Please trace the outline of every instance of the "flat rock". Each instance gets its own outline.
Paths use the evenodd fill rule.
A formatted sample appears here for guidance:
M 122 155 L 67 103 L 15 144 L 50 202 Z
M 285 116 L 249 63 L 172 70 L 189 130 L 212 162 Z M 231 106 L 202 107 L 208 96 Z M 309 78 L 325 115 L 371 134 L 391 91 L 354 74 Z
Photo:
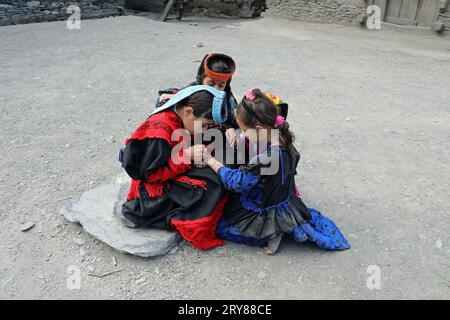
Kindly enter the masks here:
M 117 250 L 139 256 L 144 257 L 160 256 L 166 254 L 178 243 L 181 238 L 177 233 L 154 229 L 131 228 L 124 225 L 117 215 L 121 209 L 121 205 L 124 201 L 130 184 L 130 179 L 124 172 L 116 176 L 110 177 L 103 183 L 93 189 L 79 194 L 73 198 L 61 209 L 61 213 L 71 222 L 79 223 L 87 233 Z

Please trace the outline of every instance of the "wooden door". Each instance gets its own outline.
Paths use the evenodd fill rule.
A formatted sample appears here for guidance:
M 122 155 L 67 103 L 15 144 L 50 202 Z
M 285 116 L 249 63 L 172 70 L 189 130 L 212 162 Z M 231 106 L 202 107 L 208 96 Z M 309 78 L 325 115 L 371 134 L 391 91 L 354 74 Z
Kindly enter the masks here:
M 439 0 L 421 0 L 421 5 L 419 9 L 418 18 L 417 18 L 419 27 L 420 26 L 427 26 L 427 27 L 431 26 L 436 19 L 438 15 L 439 11 Z
M 419 7 L 420 0 L 389 0 L 387 4 L 386 11 L 385 21 L 388 22 L 403 25 L 413 25 L 413 26 L 417 25 L 417 15 Z
M 431 26 L 438 14 L 439 10 L 439 0 L 388 0 L 386 6 L 385 21 L 387 22 L 404 25 L 417 26 Z

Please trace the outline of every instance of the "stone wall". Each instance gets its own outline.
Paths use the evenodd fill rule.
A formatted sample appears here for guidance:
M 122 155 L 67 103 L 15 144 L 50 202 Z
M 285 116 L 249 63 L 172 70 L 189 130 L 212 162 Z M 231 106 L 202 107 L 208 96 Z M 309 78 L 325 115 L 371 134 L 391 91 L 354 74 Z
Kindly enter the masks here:
M 306 20 L 328 22 L 354 22 L 359 15 L 365 13 L 367 6 L 367 0 L 267 0 L 268 13 L 278 14 L 280 15 L 294 17 Z
M 220 18 L 235 17 L 247 18 L 258 17 L 266 8 L 266 0 L 189 0 L 185 0 L 188 9 L 184 9 L 186 13 L 191 13 L 195 15 L 201 15 L 213 17 L 222 17 Z M 162 12 L 165 6 L 165 0 L 125 0 L 125 4 L 127 8 L 160 13 Z
M 66 13 L 67 8 L 73 4 L 78 5 L 81 10 L 81 19 L 96 18 L 119 15 L 123 14 L 124 0 L 91 0 L 69 1 L 60 1 L 42 0 L 38 1 L 14 0 L 0 0 L 0 25 L 4 25 L 50 21 L 67 19 L 70 15 Z
M 216 17 L 231 17 L 250 18 L 259 17 L 266 9 L 266 4 L 267 0 L 193 0 L 192 7 L 192 13 Z

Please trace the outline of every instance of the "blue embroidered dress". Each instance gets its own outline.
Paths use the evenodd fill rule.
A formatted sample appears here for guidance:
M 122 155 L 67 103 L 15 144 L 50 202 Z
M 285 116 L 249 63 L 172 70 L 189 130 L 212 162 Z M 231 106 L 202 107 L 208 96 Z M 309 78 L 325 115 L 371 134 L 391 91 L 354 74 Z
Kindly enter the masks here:
M 268 152 L 252 159 L 248 165 L 240 166 L 237 170 L 225 166 L 220 168 L 219 173 L 221 180 L 225 187 L 230 190 L 229 199 L 225 206 L 223 215 L 217 227 L 217 235 L 225 240 L 259 246 L 265 245 L 268 240 L 283 233 L 292 234 L 297 242 L 311 241 L 322 248 L 330 250 L 345 250 L 351 247 L 336 225 L 329 219 L 316 210 L 307 208 L 300 198 L 296 196 L 295 182 L 294 178 L 299 157 L 291 153 L 288 149 L 278 146 L 268 147 Z M 274 175 L 263 175 L 261 170 L 270 166 L 270 155 L 279 157 L 279 169 Z

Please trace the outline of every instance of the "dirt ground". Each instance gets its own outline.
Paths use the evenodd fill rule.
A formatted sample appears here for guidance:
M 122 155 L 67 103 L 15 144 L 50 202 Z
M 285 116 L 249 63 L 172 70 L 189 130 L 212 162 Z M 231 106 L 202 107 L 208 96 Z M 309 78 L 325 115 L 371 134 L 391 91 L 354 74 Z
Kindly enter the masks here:
M 0 170 L 0 298 L 7 299 L 111 299 L 234 299 L 238 298 L 313 299 L 411 299 L 449 299 L 450 292 L 450 41 L 429 31 L 385 26 L 381 31 L 370 31 L 351 25 L 308 23 L 271 16 L 253 20 L 222 20 L 189 17 L 181 22 L 161 23 L 146 15 L 82 21 L 81 30 L 67 30 L 65 22 L 58 22 L 0 27 L 0 48 L 1 163 Z M 124 140 L 152 110 L 158 89 L 192 82 L 199 61 L 207 51 L 222 51 L 236 58 L 238 70 L 231 86 L 239 99 L 251 86 L 277 93 L 290 104 L 289 121 L 294 130 L 302 157 L 298 170 L 304 203 L 333 218 L 351 243 L 353 249 L 343 252 L 327 252 L 310 245 L 298 245 L 287 238 L 277 256 L 265 257 L 262 249 L 227 243 L 224 247 L 204 252 L 183 243 L 166 257 L 144 259 L 119 253 L 89 236 L 77 225 L 66 222 L 58 211 L 69 198 L 99 184 L 106 177 L 121 171 L 116 155 Z M 369 278 L 380 274 L 380 289 L 366 285 Z M 70 285 L 74 270 L 80 271 L 79 290 Z M 27 221 L 36 225 L 27 232 L 20 231 Z

